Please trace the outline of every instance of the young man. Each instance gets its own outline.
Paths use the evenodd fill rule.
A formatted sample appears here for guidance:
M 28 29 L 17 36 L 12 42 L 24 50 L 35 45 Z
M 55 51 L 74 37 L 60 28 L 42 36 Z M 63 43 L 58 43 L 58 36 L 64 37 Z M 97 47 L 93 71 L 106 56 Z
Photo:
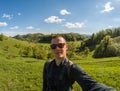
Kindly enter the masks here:
M 76 64 L 73 63 L 67 59 L 66 52 L 68 48 L 68 44 L 67 46 L 66 41 L 62 36 L 56 36 L 52 38 L 51 42 L 51 46 L 52 52 L 55 58 L 54 59 L 54 60 L 46 62 L 44 66 L 43 75 L 43 91 L 71 91 L 72 87 L 72 85 L 76 80 L 77 82 L 80 86 L 81 86 L 83 91 L 116 91 L 115 89 L 107 86 L 103 84 L 99 83 L 93 79 L 86 73 Z

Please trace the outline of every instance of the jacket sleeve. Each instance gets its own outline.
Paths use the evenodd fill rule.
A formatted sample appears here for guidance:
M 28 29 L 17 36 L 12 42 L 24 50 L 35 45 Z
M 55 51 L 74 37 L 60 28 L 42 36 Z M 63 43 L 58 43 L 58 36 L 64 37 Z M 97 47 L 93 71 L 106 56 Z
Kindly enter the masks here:
M 70 76 L 75 82 L 76 80 L 78 84 L 82 87 L 83 91 L 118 91 L 114 89 L 114 88 L 106 86 L 106 85 L 100 83 L 93 79 L 83 70 L 78 66 L 75 64 L 73 64 L 70 69 Z
M 47 61 L 44 65 L 43 72 L 43 86 L 42 91 L 46 91 L 47 87 L 47 83 L 46 74 L 46 69 Z

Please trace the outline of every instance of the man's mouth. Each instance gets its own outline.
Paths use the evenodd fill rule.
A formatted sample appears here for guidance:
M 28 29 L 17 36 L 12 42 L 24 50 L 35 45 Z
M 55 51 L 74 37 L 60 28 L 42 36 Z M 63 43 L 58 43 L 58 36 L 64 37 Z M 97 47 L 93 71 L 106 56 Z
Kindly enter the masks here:
M 62 54 L 62 52 L 56 52 L 56 54 Z

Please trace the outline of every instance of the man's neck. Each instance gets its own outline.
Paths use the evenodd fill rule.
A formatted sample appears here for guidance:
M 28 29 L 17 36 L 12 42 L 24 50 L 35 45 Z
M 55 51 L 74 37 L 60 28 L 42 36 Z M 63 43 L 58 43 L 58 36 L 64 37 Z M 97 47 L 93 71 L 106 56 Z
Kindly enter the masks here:
M 65 60 L 65 58 L 58 58 L 60 59 L 55 59 L 56 64 L 58 67 L 61 63 L 61 62 Z

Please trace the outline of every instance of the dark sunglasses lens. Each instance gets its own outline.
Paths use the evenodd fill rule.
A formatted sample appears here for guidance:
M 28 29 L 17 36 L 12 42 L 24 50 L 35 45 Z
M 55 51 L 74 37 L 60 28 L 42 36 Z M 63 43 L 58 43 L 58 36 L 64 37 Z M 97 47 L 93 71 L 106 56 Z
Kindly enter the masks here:
M 63 48 L 65 44 L 66 43 L 61 43 L 57 44 L 52 44 L 51 47 L 50 45 L 51 49 L 56 49 L 56 47 Z
M 52 44 L 51 47 L 51 49 L 56 49 L 57 45 L 56 44 Z
M 63 43 L 59 43 L 58 46 L 59 48 L 63 48 L 65 44 Z

